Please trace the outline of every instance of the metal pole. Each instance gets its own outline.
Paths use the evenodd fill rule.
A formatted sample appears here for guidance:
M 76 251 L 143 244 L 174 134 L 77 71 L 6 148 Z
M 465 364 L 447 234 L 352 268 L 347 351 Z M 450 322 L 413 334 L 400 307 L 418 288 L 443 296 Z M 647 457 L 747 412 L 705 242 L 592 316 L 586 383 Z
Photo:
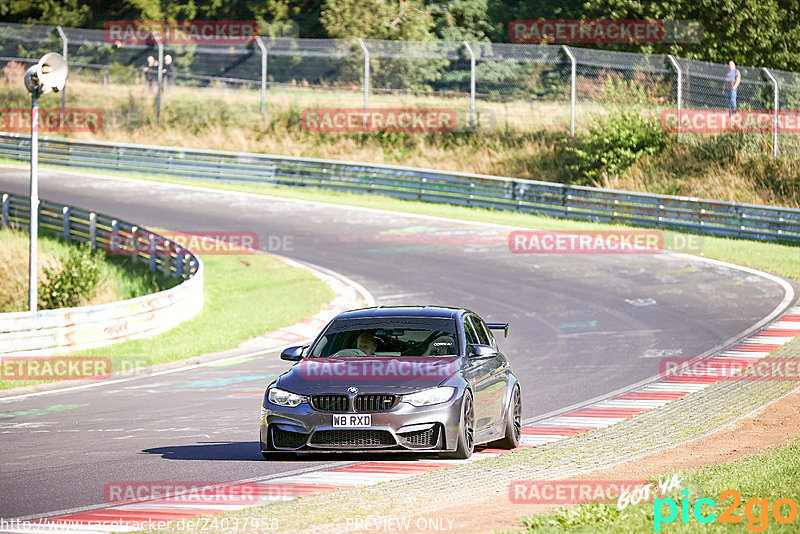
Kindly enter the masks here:
M 676 58 L 672 55 L 667 55 L 667 57 L 676 71 L 677 73 L 677 99 L 678 127 L 677 136 L 678 142 L 680 142 L 682 135 L 681 131 L 682 123 L 682 111 L 683 89 L 682 71 Z
M 156 110 L 157 114 L 156 117 L 158 123 L 160 120 L 160 113 L 162 89 L 162 81 L 163 59 L 163 44 L 161 40 L 155 32 L 154 37 L 158 46 L 158 62 L 157 85 L 157 89 Z
M 570 60 L 571 64 L 571 136 L 575 137 L 576 108 L 576 59 L 575 57 L 566 45 L 562 45 L 562 48 Z
M 773 86 L 774 107 L 773 126 L 773 158 L 778 158 L 779 144 L 778 138 L 779 130 L 779 85 L 776 79 L 766 67 L 762 67 L 762 71 L 770 81 Z
M 476 59 L 473 51 L 468 41 L 463 41 L 464 45 L 470 56 L 470 73 L 471 77 L 470 82 L 470 124 L 471 128 L 475 128 L 475 103 L 476 81 Z
M 368 119 L 369 107 L 369 97 L 370 75 L 370 54 L 362 38 L 358 38 L 358 42 L 364 55 L 364 127 L 366 128 Z
M 62 54 L 64 59 L 68 64 L 68 39 L 66 35 L 61 26 L 57 26 L 57 30 L 59 34 L 62 41 Z M 66 88 L 66 84 L 62 90 L 62 115 L 65 110 Z
M 38 239 L 38 206 L 39 202 L 38 195 L 38 103 L 39 89 L 32 91 L 31 120 L 31 156 L 30 179 L 30 241 L 29 264 L 29 310 L 33 312 L 37 311 L 38 297 L 37 271 Z
M 256 41 L 261 51 L 261 115 L 264 116 L 266 109 L 266 93 L 267 71 L 267 56 L 268 52 L 266 47 L 262 41 L 261 36 L 256 36 Z

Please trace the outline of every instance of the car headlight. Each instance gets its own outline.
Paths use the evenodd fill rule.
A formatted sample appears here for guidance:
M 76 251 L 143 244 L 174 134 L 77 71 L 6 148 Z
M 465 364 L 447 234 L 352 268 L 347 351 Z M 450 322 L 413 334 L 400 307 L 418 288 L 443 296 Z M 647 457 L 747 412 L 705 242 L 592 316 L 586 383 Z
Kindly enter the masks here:
M 295 407 L 304 402 L 307 402 L 307 397 L 283 390 L 273 386 L 268 393 L 268 401 L 279 406 L 291 407 Z
M 403 401 L 417 407 L 437 404 L 446 402 L 452 398 L 456 388 L 452 387 L 437 387 L 402 396 L 403 397 Z

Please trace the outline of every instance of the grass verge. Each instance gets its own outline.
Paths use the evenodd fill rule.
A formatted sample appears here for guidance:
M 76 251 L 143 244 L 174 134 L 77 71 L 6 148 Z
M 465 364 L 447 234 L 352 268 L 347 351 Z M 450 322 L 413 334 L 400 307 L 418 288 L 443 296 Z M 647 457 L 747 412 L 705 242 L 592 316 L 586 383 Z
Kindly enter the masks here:
M 221 255 L 201 257 L 205 263 L 204 306 L 198 315 L 174 329 L 153 337 L 127 341 L 73 354 L 77 356 L 95 356 L 110 357 L 113 370 L 159 364 L 204 354 L 234 348 L 244 341 L 269 331 L 298 322 L 316 313 L 335 297 L 330 287 L 307 271 L 290 266 L 278 258 L 260 254 L 244 256 Z M 0 381 L 0 390 L 42 383 L 42 381 Z
M 670 516 L 670 506 L 663 503 L 658 529 L 655 524 L 656 509 L 654 503 L 631 505 L 619 511 L 615 504 L 583 504 L 523 519 L 525 529 L 505 532 L 506 534 L 563 533 L 677 532 L 683 533 L 732 532 L 767 532 L 797 533 L 800 523 L 796 512 L 800 499 L 800 441 L 796 441 L 788 447 L 769 451 L 725 465 L 715 466 L 694 473 L 676 472 L 682 487 L 666 496 L 676 501 L 677 517 L 669 523 L 664 520 Z M 794 504 L 795 518 L 784 525 L 773 516 L 773 507 L 778 499 L 790 499 Z M 707 524 L 699 522 L 693 513 L 697 500 L 710 497 L 715 504 L 701 503 L 701 514 L 707 517 L 716 513 L 714 520 Z M 688 497 L 688 521 L 683 523 L 681 513 L 681 489 L 702 488 L 701 494 L 690 490 Z M 720 517 L 728 508 L 731 516 L 740 518 L 738 523 L 720 523 Z M 742 499 L 737 505 L 733 496 L 720 496 L 728 489 L 738 491 Z M 780 506 L 780 512 L 785 519 L 790 516 L 790 504 Z M 765 500 L 768 505 L 752 503 L 750 499 Z

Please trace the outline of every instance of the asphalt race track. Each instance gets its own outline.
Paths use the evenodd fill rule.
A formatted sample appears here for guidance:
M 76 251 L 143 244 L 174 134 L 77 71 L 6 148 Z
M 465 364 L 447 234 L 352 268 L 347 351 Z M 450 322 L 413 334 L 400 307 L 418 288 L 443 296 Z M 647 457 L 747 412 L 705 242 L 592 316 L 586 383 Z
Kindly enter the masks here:
M 263 249 L 288 236 L 291 247 L 273 252 L 334 270 L 364 285 L 382 305 L 425 303 L 469 307 L 489 321 L 511 322 L 509 339 L 499 339 L 523 385 L 524 418 L 528 419 L 596 397 L 657 374 L 661 357 L 694 357 L 739 336 L 776 309 L 784 297 L 784 289 L 775 281 L 721 265 L 673 254 L 510 254 L 506 241 L 507 230 L 409 215 L 177 186 L 40 170 L 40 197 L 100 212 L 147 226 L 157 226 L 179 231 L 256 231 Z M 257 443 L 259 403 L 265 386 L 288 365 L 274 353 L 86 389 L 20 398 L 0 399 L 0 461 L 2 465 L 0 518 L 54 515 L 57 511 L 102 505 L 105 485 L 115 481 L 227 481 L 265 478 L 361 459 L 319 455 L 288 462 L 262 462 Z M 28 193 L 28 169 L 0 168 L 0 190 L 23 195 Z

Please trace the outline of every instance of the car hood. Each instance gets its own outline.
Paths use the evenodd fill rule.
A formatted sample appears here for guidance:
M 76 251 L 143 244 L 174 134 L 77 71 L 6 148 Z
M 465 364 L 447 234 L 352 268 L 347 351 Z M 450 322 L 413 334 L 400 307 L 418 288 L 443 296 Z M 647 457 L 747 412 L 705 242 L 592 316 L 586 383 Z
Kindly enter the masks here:
M 299 394 L 334 393 L 347 394 L 350 387 L 358 387 L 360 393 L 392 393 L 401 394 L 437 386 L 460 369 L 460 359 L 456 357 L 367 357 L 325 358 L 307 358 L 299 362 L 279 378 L 277 386 Z

